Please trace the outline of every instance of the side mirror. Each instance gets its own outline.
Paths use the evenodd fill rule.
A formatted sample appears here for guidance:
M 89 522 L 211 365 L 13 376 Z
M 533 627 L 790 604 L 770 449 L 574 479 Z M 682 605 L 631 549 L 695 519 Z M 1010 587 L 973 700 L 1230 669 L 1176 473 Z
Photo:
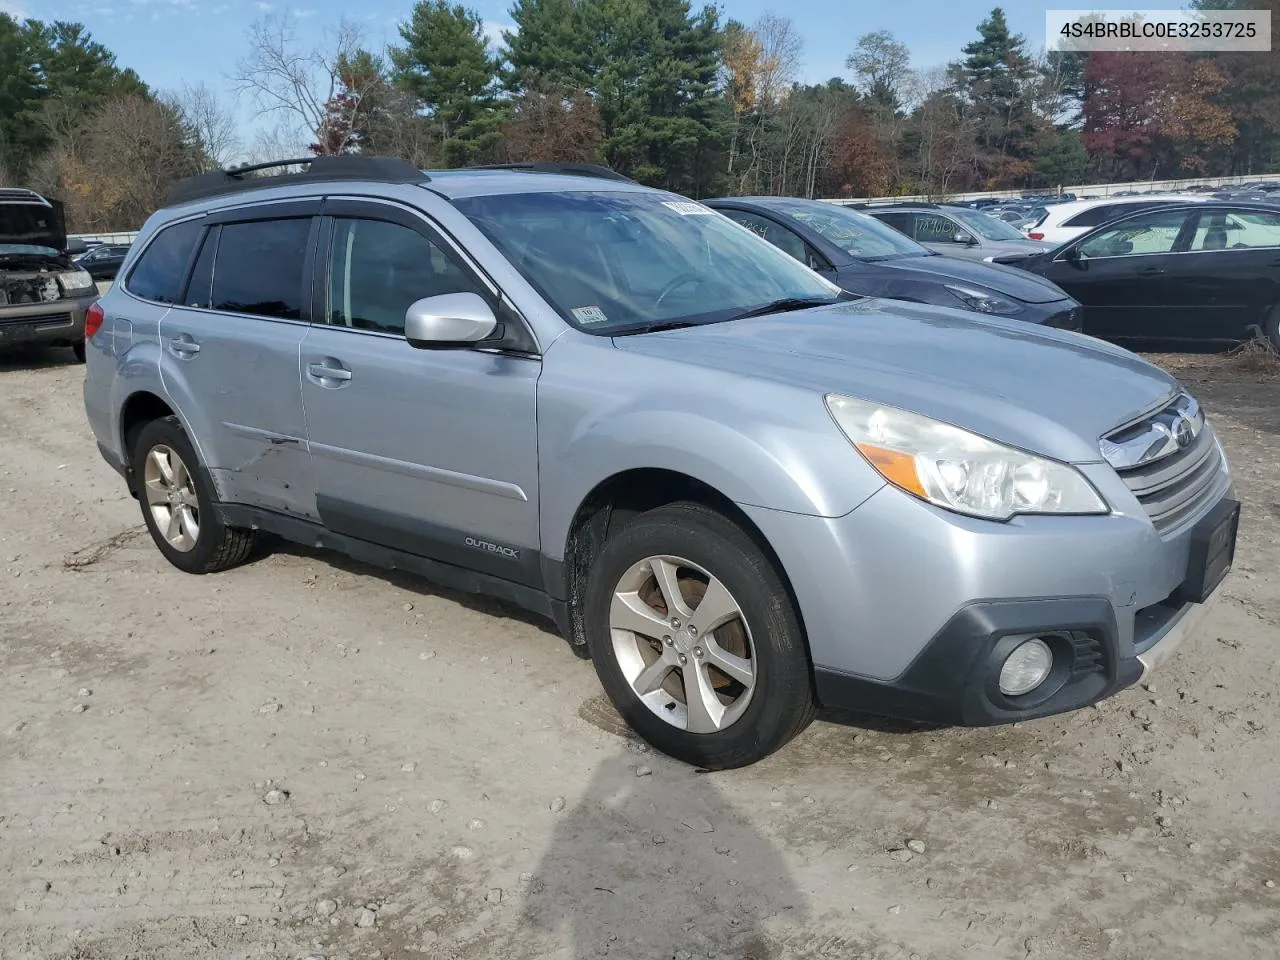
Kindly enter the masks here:
M 1071 263 L 1079 263 L 1082 258 L 1082 255 L 1078 246 L 1073 245 L 1067 248 L 1063 254 L 1063 259 Z
M 974 236 L 966 231 L 958 230 L 954 235 L 954 242 L 966 245 L 973 245 L 977 242 Z
M 66 253 L 73 255 L 78 255 L 87 252 L 89 248 L 83 239 L 77 238 L 69 238 L 66 242 Z
M 405 338 L 412 347 L 423 349 L 439 349 L 471 346 L 488 338 L 498 331 L 499 325 L 493 311 L 483 298 L 474 293 L 453 293 L 420 299 L 409 306 L 405 316 Z

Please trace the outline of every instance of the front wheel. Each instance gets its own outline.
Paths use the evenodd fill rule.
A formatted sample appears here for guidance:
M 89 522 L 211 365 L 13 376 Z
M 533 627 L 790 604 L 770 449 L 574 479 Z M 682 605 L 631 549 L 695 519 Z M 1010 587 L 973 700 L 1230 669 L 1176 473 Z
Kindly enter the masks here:
M 588 648 L 605 691 L 632 728 L 662 752 L 709 770 L 749 765 L 779 749 L 813 721 L 815 707 L 805 640 L 791 597 L 770 560 L 743 530 L 719 513 L 696 503 L 677 503 L 640 514 L 608 540 L 591 568 L 584 602 Z

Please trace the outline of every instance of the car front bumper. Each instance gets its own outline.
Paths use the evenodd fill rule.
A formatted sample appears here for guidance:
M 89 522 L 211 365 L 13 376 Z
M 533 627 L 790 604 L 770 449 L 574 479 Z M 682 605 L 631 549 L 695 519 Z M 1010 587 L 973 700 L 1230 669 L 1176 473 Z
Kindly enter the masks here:
M 59 345 L 71 345 L 84 340 L 85 313 L 98 296 L 96 289 L 85 296 L 38 303 L 0 305 L 0 349 L 32 344 Z
M 1023 311 L 1014 318 L 1056 329 L 1062 329 L 1078 333 L 1083 331 L 1084 308 L 1072 298 L 1040 304 L 1026 304 Z
M 1229 477 L 1224 468 L 1211 503 L 1179 529 L 1159 534 L 1134 501 L 1127 511 L 1122 482 L 1109 469 L 1097 465 L 1081 468 L 1117 508 L 1110 516 L 1022 517 L 1003 524 L 976 520 L 937 509 L 888 486 L 842 518 L 799 517 L 752 507 L 744 508 L 777 553 L 794 591 L 808 637 L 818 701 L 825 707 L 946 724 L 989 725 L 1060 713 L 1093 703 L 1132 684 L 1169 659 L 1221 593 L 1220 569 L 1229 569 L 1231 557 L 1221 558 L 1207 596 L 1195 570 L 1215 529 L 1227 525 L 1233 552 L 1235 516 Z M 1032 637 L 1043 637 L 1054 653 L 1054 674 L 1035 691 L 1015 699 L 999 693 L 998 675 L 1005 658 L 1019 643 Z

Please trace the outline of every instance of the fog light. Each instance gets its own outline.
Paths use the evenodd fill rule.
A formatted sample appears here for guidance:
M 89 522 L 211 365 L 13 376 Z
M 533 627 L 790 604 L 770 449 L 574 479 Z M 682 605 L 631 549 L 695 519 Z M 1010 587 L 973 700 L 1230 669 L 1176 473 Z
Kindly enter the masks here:
M 1049 675 L 1053 662 L 1052 652 L 1047 644 L 1039 638 L 1033 638 L 1019 645 L 1006 659 L 999 674 L 999 690 L 1007 696 L 1018 696 L 1029 692 L 1041 684 Z

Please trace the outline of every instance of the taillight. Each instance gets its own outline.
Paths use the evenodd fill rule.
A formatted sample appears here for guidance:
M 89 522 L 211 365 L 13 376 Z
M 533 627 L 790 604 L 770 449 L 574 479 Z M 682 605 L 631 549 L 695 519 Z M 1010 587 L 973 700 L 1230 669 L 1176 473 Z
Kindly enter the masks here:
M 86 310 L 85 321 L 85 338 L 88 339 L 93 337 L 101 328 L 105 319 L 105 315 L 100 303 L 95 302 Z
M 1038 241 L 1044 239 L 1044 232 L 1034 231 L 1027 234 L 1029 239 Z

